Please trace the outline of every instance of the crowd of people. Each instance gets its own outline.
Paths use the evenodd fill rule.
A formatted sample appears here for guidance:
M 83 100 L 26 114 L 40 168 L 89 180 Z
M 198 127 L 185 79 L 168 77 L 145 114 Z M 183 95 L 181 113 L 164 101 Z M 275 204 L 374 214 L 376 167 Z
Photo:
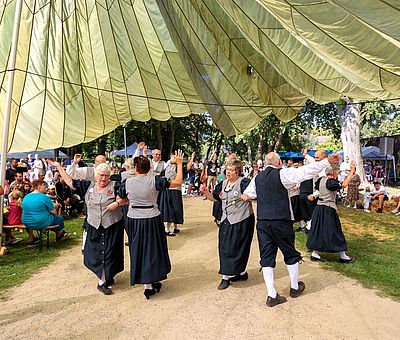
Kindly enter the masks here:
M 287 298 L 277 292 L 274 285 L 274 272 L 278 248 L 283 254 L 290 279 L 290 297 L 297 298 L 305 289 L 305 283 L 299 280 L 299 263 L 303 258 L 295 247 L 294 223 L 299 222 L 299 228 L 308 234 L 307 246 L 311 252 L 311 261 L 325 261 L 319 252 L 338 253 L 340 263 L 353 263 L 356 257 L 347 254 L 347 243 L 341 227 L 336 205 L 338 192 L 346 190 L 349 206 L 358 207 L 360 180 L 354 162 L 344 161 L 345 165 L 339 167 L 339 155 L 329 155 L 323 150 L 318 150 L 313 158 L 303 149 L 304 160 L 300 163 L 283 162 L 275 151 L 268 153 L 263 161 L 259 160 L 253 164 L 240 161 L 234 153 L 226 154 L 221 165 L 216 154 L 209 161 L 199 162 L 194 152 L 185 165 L 182 150 L 171 154 L 168 161 L 161 160 L 161 150 L 153 149 L 151 155 L 147 155 L 147 146 L 141 142 L 132 158 L 127 159 L 121 169 L 108 165 L 105 155 L 97 155 L 93 167 L 86 167 L 79 154 L 63 164 L 50 160 L 42 160 L 36 155 L 34 160 L 11 160 L 5 190 L 8 195 L 8 224 L 25 224 L 29 233 L 28 246 L 34 246 L 37 241 L 31 231 L 51 225 L 59 225 L 55 230 L 57 242 L 67 236 L 60 211 L 84 216 L 82 249 L 85 266 L 97 276 L 97 289 L 106 295 L 111 294 L 116 275 L 124 270 L 124 230 L 127 234 L 130 257 L 130 285 L 143 284 L 146 299 L 161 291 L 162 284 L 171 270 L 167 238 L 177 236 L 184 221 L 183 193 L 190 196 L 196 193 L 213 202 L 213 215 L 219 227 L 218 246 L 221 280 L 217 289 L 224 290 L 233 283 L 248 280 L 247 266 L 255 227 L 257 234 L 262 272 L 267 290 L 267 306 L 272 307 L 286 302 Z M 382 212 L 384 202 L 388 199 L 387 190 L 376 180 L 374 186 L 365 188 L 363 207 L 368 212 L 371 200 L 378 200 L 378 212 Z M 6 241 L 13 244 L 18 241 L 9 231 Z M 257 218 L 253 211 L 252 200 L 257 200 Z M 400 213 L 400 203 L 394 213 Z M 187 187 L 181 185 L 186 177 Z

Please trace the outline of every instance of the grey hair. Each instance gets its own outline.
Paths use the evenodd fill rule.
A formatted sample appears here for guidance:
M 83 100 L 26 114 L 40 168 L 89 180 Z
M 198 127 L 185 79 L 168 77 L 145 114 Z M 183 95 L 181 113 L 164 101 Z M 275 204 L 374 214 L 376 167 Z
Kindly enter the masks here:
M 100 171 L 106 170 L 107 174 L 110 175 L 111 175 L 111 169 L 109 165 L 105 163 L 102 163 L 98 164 L 95 168 L 95 174 L 98 175 Z
M 129 169 L 133 169 L 134 168 L 133 163 L 133 158 L 127 158 L 125 161 L 125 165 L 129 167 Z
M 340 171 L 339 167 L 336 165 L 330 165 L 325 168 L 325 173 L 327 176 L 332 175 L 335 173 Z
M 226 167 L 230 166 L 234 168 L 236 172 L 240 175 L 242 171 L 243 167 L 242 162 L 238 159 L 231 159 L 233 160 L 228 160 L 226 163 Z
M 280 159 L 280 155 L 274 152 L 269 152 L 265 157 L 265 164 L 268 165 L 273 165 L 277 164 L 277 163 Z

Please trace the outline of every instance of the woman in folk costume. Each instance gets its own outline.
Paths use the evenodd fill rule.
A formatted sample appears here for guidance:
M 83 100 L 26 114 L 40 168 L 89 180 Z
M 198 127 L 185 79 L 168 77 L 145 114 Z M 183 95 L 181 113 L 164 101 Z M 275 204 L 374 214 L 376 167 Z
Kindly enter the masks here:
M 160 212 L 157 205 L 157 198 L 159 191 L 173 187 L 180 187 L 182 183 L 182 152 L 179 150 L 175 155 L 177 167 L 176 178 L 172 180 L 160 176 L 148 175 L 151 166 L 148 158 L 144 156 L 134 157 L 134 164 L 135 176 L 129 178 L 122 183 L 119 195 L 126 200 L 129 204 L 127 229 L 129 244 L 131 262 L 130 267 L 130 285 L 144 284 L 144 294 L 147 300 L 151 296 L 160 291 L 162 284 L 159 282 L 166 279 L 171 268 L 166 237 Z
M 347 244 L 342 229 L 339 217 L 337 213 L 336 200 L 337 191 L 347 187 L 356 170 L 355 163 L 353 160 L 350 165 L 350 172 L 342 183 L 338 182 L 338 177 L 340 170 L 337 166 L 333 165 L 328 166 L 325 170 L 326 176 L 318 179 L 315 185 L 315 189 L 319 192 L 309 196 L 309 200 L 317 199 L 317 205 L 313 213 L 312 218 L 311 227 L 307 243 L 307 248 L 312 250 L 311 261 L 326 261 L 320 257 L 319 252 L 340 253 L 340 263 L 349 263 L 354 262 L 355 257 L 347 255 Z
M 212 195 L 203 185 L 203 191 L 211 202 L 219 198 L 222 203 L 222 214 L 221 223 L 219 231 L 219 242 L 218 246 L 220 262 L 220 268 L 219 273 L 222 274 L 222 279 L 218 287 L 219 291 L 225 289 L 229 286 L 231 282 L 248 280 L 248 276 L 246 268 L 250 252 L 250 248 L 253 236 L 255 220 L 251 202 L 243 202 L 240 197 L 250 182 L 249 179 L 241 177 L 242 169 L 242 163 L 238 160 L 229 160 L 226 165 L 226 174 L 227 178 L 222 182 L 221 191 L 214 191 Z
M 84 261 L 85 266 L 98 276 L 98 290 L 106 295 L 111 294 L 115 275 L 124 270 L 124 264 L 123 241 L 124 236 L 123 221 L 120 206 L 123 202 L 117 195 L 120 183 L 116 182 L 110 180 L 111 173 L 111 169 L 107 164 L 103 163 L 96 166 L 94 180 L 87 181 L 73 180 L 57 162 L 52 162 L 52 165 L 57 167 L 57 169 L 67 185 L 73 189 L 77 188 L 81 194 L 85 196 L 85 201 L 87 209 L 87 215 L 84 223 L 84 227 L 87 234 L 83 249 Z
M 178 224 L 184 224 L 184 215 L 182 195 L 181 187 L 172 187 L 161 191 L 158 198 L 159 209 L 161 213 L 162 219 L 166 224 L 165 228 L 165 232 L 167 236 L 176 236 L 176 233 L 180 232 Z M 165 177 L 170 180 L 176 179 L 177 173 L 177 167 L 175 153 L 170 158 L 170 163 L 165 170 Z M 188 165 L 188 167 L 191 166 L 190 162 L 194 162 L 191 160 Z M 170 230 L 171 226 L 174 227 L 172 231 Z

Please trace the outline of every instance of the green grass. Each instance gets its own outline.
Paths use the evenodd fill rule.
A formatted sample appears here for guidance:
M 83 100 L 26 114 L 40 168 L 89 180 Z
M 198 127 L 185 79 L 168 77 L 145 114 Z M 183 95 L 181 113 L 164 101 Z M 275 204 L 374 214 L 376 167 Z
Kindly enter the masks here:
M 338 254 L 321 254 L 329 261 L 322 264 L 323 268 L 337 271 L 345 275 L 353 278 L 359 281 L 366 287 L 376 289 L 384 296 L 390 296 L 396 300 L 400 300 L 400 218 L 389 213 L 379 214 L 374 213 L 368 214 L 360 210 L 356 210 L 349 208 L 339 207 L 339 214 L 348 245 L 348 254 L 356 256 L 356 261 L 351 264 L 342 264 L 338 262 Z M 305 249 L 306 237 L 305 233 L 296 233 L 296 241 L 300 248 Z
M 7 296 L 7 289 L 20 284 L 49 264 L 59 255 L 62 250 L 67 249 L 81 242 L 83 219 L 75 218 L 64 217 L 65 221 L 65 230 L 70 234 L 70 238 L 59 243 L 55 243 L 55 234 L 50 231 L 50 248 L 46 249 L 45 241 L 41 252 L 38 246 L 34 248 L 27 248 L 26 243 L 28 236 L 26 231 L 21 232 L 14 232 L 14 236 L 23 238 L 22 242 L 8 247 L 9 253 L 0 257 L 0 299 L 5 299 Z

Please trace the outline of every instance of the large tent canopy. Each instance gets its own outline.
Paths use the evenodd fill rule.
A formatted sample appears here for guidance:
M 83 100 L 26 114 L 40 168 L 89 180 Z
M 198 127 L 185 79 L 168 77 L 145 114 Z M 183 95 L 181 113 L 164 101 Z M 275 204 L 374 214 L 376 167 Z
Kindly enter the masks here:
M 377 98 L 392 99 L 400 96 L 400 5 L 398 0 L 138 0 L 24 0 L 23 4 L 18 46 L 8 149 L 14 151 L 42 149 L 74 145 L 92 140 L 131 120 L 146 121 L 152 118 L 162 121 L 195 113 L 210 112 L 214 122 L 226 136 L 249 131 L 266 115 L 273 113 L 282 121 L 292 120 L 308 98 L 320 103 L 336 100 L 344 95 L 361 100 Z M 7 68 L 10 51 L 16 0 L 3 0 L 0 4 L 0 129 L 3 122 L 7 83 L 10 72 Z

